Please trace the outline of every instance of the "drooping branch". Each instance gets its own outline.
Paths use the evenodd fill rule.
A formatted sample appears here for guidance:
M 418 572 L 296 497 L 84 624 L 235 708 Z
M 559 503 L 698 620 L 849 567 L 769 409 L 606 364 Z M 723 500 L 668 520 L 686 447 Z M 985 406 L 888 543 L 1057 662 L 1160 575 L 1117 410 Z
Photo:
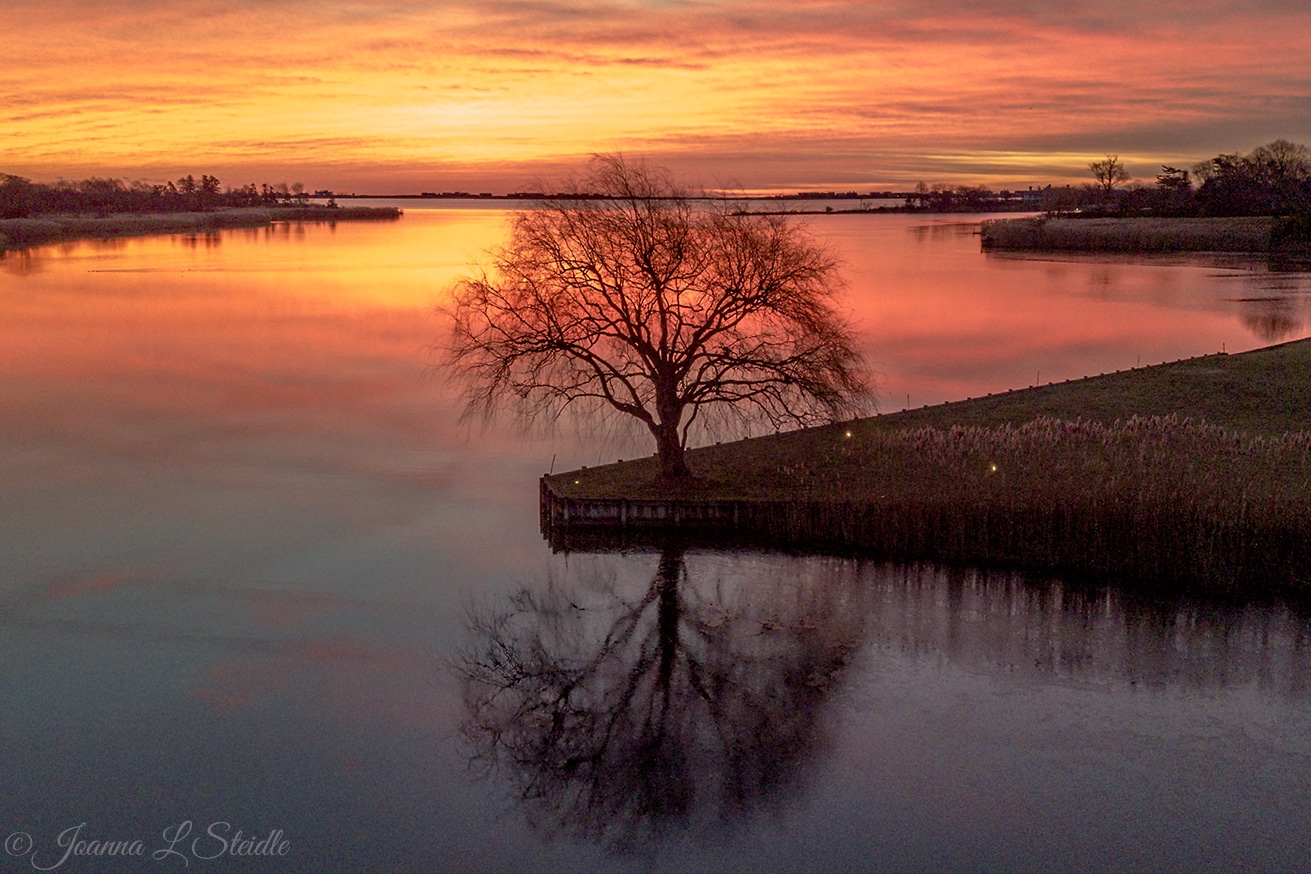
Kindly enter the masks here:
M 832 305 L 839 282 L 837 261 L 787 217 L 733 213 L 720 204 L 694 202 L 662 172 L 603 156 L 574 193 L 604 196 L 561 200 L 515 215 L 508 242 L 493 253 L 489 272 L 457 283 L 449 309 L 453 326 L 449 361 L 466 381 L 466 413 L 490 414 L 504 401 L 513 402 L 522 417 L 557 416 L 567 407 L 590 403 L 642 421 L 655 436 L 666 476 L 686 473 L 681 455 L 702 407 L 714 406 L 718 417 L 804 425 L 857 413 L 870 403 L 869 381 L 854 340 Z

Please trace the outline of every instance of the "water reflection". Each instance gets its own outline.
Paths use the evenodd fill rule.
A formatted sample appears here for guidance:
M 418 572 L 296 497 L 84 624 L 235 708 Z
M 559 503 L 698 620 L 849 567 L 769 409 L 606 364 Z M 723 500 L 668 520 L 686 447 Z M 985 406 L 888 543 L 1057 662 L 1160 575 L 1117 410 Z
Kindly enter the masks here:
M 812 574 L 799 578 L 730 580 L 712 573 L 691 575 L 681 547 L 664 548 L 649 584 L 633 584 L 605 565 L 518 591 L 504 604 L 472 616 L 473 643 L 461 660 L 466 717 L 461 730 L 476 761 L 503 773 L 533 826 L 545 832 L 595 840 L 621 851 L 646 847 L 674 827 L 730 823 L 795 791 L 825 735 L 824 705 L 861 640 L 864 611 L 851 609 L 851 575 Z
M 1303 330 L 1304 322 L 1299 311 L 1298 300 L 1286 297 L 1258 297 L 1238 300 L 1244 323 L 1254 335 L 1267 342 L 1274 343 L 1298 336 Z
M 19 276 L 36 273 L 42 268 L 44 260 L 34 255 L 34 250 L 27 249 L 0 252 L 0 266 L 5 272 Z
M 1287 605 L 1236 605 L 1191 598 L 1144 598 L 1116 589 L 1076 587 L 1053 581 L 1033 581 L 1016 574 L 923 567 L 856 570 L 869 594 L 868 639 L 904 653 L 939 653 L 960 666 L 1041 675 L 1053 679 L 1092 680 L 1157 688 L 1218 690 L 1254 684 L 1285 699 L 1311 698 L 1311 623 L 1304 612 Z
M 535 481 L 543 473 L 630 454 L 564 433 L 534 441 L 504 427 L 473 434 L 455 427 L 456 401 L 443 381 L 423 376 L 443 288 L 504 235 L 506 212 L 469 208 L 408 212 L 400 223 L 223 230 L 213 249 L 172 236 L 63 244 L 0 257 L 0 651 L 6 774 L 0 819 L 47 841 L 79 821 L 102 838 L 145 837 L 186 817 L 286 828 L 301 870 L 615 870 L 624 864 L 579 845 L 546 847 L 519 820 L 487 817 L 502 784 L 464 785 L 465 761 L 448 742 L 462 713 L 460 696 L 413 681 L 430 654 L 470 642 L 460 607 L 554 562 L 551 578 L 489 608 L 508 654 L 575 672 L 563 715 L 590 729 L 612 713 L 619 748 L 594 734 L 540 736 L 546 709 L 512 686 L 475 712 L 501 719 L 500 771 L 542 828 L 634 846 L 657 832 L 734 823 L 728 846 L 670 842 L 666 870 L 848 870 L 1056 870 L 1177 868 L 1297 870 L 1304 856 L 1311 718 L 1306 620 L 1284 609 L 1141 602 L 1003 576 L 770 555 L 688 551 L 661 570 L 658 555 L 549 557 L 539 537 Z M 1114 300 L 1090 301 L 1087 265 L 984 258 L 972 233 L 907 234 L 921 216 L 827 216 L 812 225 L 846 260 L 851 284 L 842 301 L 858 318 L 897 407 L 1046 381 L 1244 345 L 1248 337 L 1236 298 L 1288 297 L 1307 331 L 1311 275 L 1130 264 L 1117 267 Z M 600 756 L 561 773 L 570 750 Z M 644 762 L 662 773 L 620 774 Z M 474 635 L 486 654 L 496 638 Z
M 944 219 L 938 219 L 927 223 L 912 225 L 909 229 L 910 234 L 918 244 L 923 244 L 933 241 L 939 241 L 952 238 L 973 237 L 978 237 L 980 232 L 980 224 L 978 220 Z
M 1125 737 L 1149 738 L 1163 729 L 1157 703 L 1214 709 L 1217 727 L 1227 719 L 1229 695 L 1261 710 L 1305 709 L 1311 695 L 1311 626 L 1304 613 L 1273 605 L 1226 605 L 1193 600 L 1142 600 L 1118 590 L 1078 588 L 1001 573 L 764 554 L 693 552 L 667 545 L 658 557 L 572 556 L 540 585 L 523 587 L 502 602 L 471 614 L 469 644 L 457 665 L 464 689 L 463 737 L 471 758 L 504 783 L 531 825 L 547 835 L 595 841 L 617 851 L 652 850 L 683 829 L 733 831 L 759 811 L 805 798 L 808 776 L 829 768 L 835 734 L 901 707 L 907 677 L 921 676 L 913 693 L 930 712 L 951 712 L 961 688 L 930 678 L 957 673 L 1011 689 L 1034 714 L 1088 709 L 1090 690 L 1118 712 Z M 1228 758 L 1251 753 L 1242 734 L 1216 733 L 1205 753 Z M 1040 720 L 1019 743 L 1039 750 L 1066 739 L 1043 737 Z M 862 768 L 892 781 L 900 765 L 862 758 Z M 927 784 L 961 777 L 950 768 L 920 775 Z M 1306 742 L 1295 720 L 1286 731 L 1292 749 Z M 1120 801 L 1129 808 L 1141 800 L 1130 786 Z M 1243 804 L 1242 799 L 1214 798 L 1214 805 Z M 1271 822 L 1276 833 L 1294 826 L 1292 822 Z
M 177 237 L 184 246 L 189 249 L 203 248 L 208 249 L 214 249 L 222 245 L 223 231 L 213 230 L 203 232 L 178 234 Z

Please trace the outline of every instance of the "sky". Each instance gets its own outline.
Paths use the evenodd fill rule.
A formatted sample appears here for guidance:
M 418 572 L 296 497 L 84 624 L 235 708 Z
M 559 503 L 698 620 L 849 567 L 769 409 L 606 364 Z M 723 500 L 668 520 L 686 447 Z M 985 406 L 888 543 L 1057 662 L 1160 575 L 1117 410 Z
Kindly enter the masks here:
M 1215 154 L 1246 151 L 1277 138 L 1311 144 L 1311 5 L 1302 0 L 1062 0 L 892 0 L 884 2 L 797 0 L 195 0 L 0 0 L 0 171 L 42 181 L 100 176 L 156 182 L 209 172 L 227 184 L 301 182 L 309 188 L 362 193 L 529 190 L 582 167 L 591 154 L 618 152 L 669 167 L 690 185 L 747 191 L 904 190 L 917 182 L 1008 187 L 1089 181 L 1088 162 L 1116 153 L 1136 180 L 1150 184 L 1163 163 L 1186 167 Z

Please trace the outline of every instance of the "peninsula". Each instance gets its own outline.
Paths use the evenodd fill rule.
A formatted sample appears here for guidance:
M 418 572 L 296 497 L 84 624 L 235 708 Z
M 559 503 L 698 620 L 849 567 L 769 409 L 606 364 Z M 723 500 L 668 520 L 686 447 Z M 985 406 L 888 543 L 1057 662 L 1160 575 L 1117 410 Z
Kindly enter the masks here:
M 278 222 L 386 221 L 399 219 L 402 210 L 389 207 L 331 207 L 316 205 L 228 208 L 209 211 L 146 213 L 119 213 L 104 215 L 57 214 L 34 217 L 0 219 L 0 252 L 69 241 L 164 234 L 188 234 L 207 233 L 230 228 L 259 228 Z
M 694 478 L 675 488 L 659 481 L 654 457 L 545 476 L 541 482 L 543 532 L 562 549 L 580 534 L 606 538 L 674 528 L 788 549 L 854 552 L 891 558 L 1005 566 L 1239 592 L 1311 592 L 1311 339 L 1234 355 L 1214 355 L 692 450 L 686 456 Z
M 397 208 L 340 207 L 330 195 L 325 202 L 313 201 L 300 183 L 222 188 L 219 178 L 203 173 L 198 180 L 190 174 L 174 182 L 152 184 L 94 177 L 77 182 L 46 184 L 0 172 L 0 252 L 75 240 L 166 234 L 206 233 L 228 228 L 259 228 L 275 222 L 324 222 L 398 219 L 402 212 Z

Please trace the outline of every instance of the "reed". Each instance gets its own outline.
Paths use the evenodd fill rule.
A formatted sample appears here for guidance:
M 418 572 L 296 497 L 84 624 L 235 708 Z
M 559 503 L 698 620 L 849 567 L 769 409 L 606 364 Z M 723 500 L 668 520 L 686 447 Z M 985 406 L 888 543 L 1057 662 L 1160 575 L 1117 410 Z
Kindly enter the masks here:
M 836 441 L 831 452 L 842 462 L 802 472 L 779 469 L 775 475 L 821 479 L 830 471 L 861 471 L 857 481 L 843 483 L 862 498 L 758 502 L 744 507 L 743 527 L 782 545 L 820 545 L 867 550 L 901 558 L 1006 565 L 1202 585 L 1221 589 L 1260 588 L 1311 593 L 1311 434 L 1253 435 L 1170 416 L 1135 418 L 1110 424 L 1042 418 L 1019 426 L 920 428 L 871 434 L 858 443 Z
M 1311 595 L 1311 431 L 1256 435 L 1177 416 L 1134 417 L 1110 423 L 1041 417 L 1020 425 L 917 427 L 836 433 L 803 464 L 782 456 L 759 474 L 777 484 L 772 495 L 733 500 L 737 535 L 777 547 L 830 551 L 856 550 L 899 560 L 925 560 L 1132 579 L 1159 585 L 1200 586 L 1214 592 Z M 666 495 L 695 504 L 696 495 Z
M 1218 218 L 1187 218 L 1141 217 L 1115 218 L 1053 218 L 1043 217 L 984 221 L 981 232 L 982 248 L 994 250 L 1040 250 L 1125 253 L 1198 251 L 1217 252 L 1270 253 L 1273 221 L 1270 217 L 1247 216 Z
M 0 251 L 78 240 L 180 233 L 204 233 L 231 228 L 264 227 L 275 221 L 324 222 L 374 220 L 394 220 L 400 217 L 400 210 L 393 208 L 363 207 L 334 208 L 312 206 L 302 207 L 246 208 L 184 213 L 116 214 L 105 216 L 65 215 L 0 220 Z

